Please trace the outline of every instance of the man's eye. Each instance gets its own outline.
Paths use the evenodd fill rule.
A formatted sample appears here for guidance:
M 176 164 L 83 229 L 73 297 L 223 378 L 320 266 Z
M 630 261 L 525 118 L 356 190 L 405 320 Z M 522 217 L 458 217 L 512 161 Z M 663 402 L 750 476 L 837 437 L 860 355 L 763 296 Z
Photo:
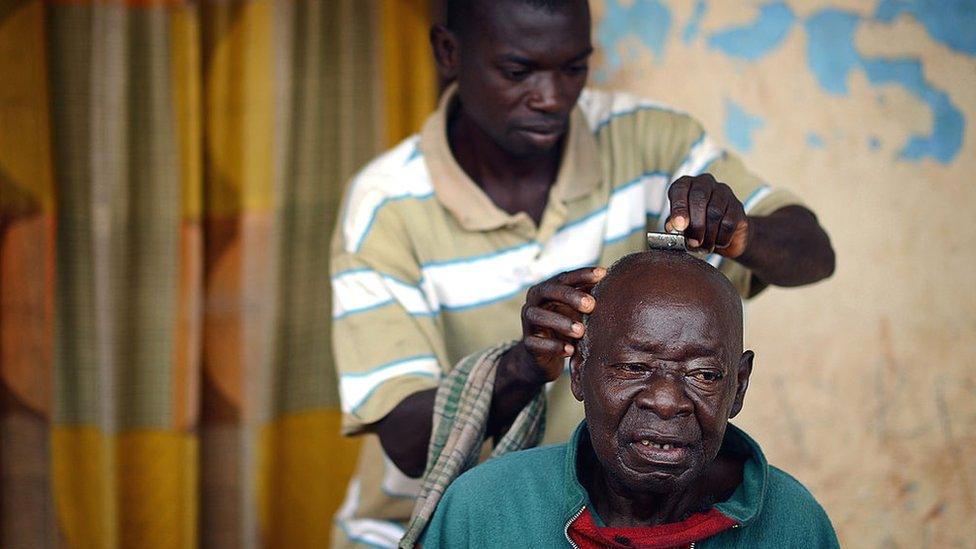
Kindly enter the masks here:
M 618 369 L 622 370 L 622 371 L 634 373 L 639 372 L 643 372 L 645 369 L 645 365 L 641 363 L 621 363 L 616 365 Z
M 704 371 L 700 370 L 692 373 L 691 376 L 695 379 L 699 381 L 708 382 L 713 382 L 721 380 L 724 377 L 721 373 L 713 371 Z
M 575 65 L 565 68 L 566 74 L 575 75 L 573 76 L 580 75 L 588 71 L 588 65 Z
M 512 80 L 521 80 L 528 76 L 529 72 L 527 69 L 522 68 L 518 69 L 507 68 L 502 70 L 506 77 Z

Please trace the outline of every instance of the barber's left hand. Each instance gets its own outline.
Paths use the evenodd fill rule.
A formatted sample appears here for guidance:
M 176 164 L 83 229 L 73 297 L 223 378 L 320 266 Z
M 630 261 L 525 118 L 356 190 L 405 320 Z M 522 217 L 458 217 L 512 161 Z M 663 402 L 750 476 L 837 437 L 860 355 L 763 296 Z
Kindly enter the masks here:
M 749 222 L 742 204 L 728 185 L 717 181 L 712 175 L 707 173 L 697 176 L 682 176 L 671 185 L 668 194 L 670 202 L 670 214 L 666 223 L 666 230 L 682 232 L 685 236 L 687 245 L 691 250 L 715 252 L 729 258 L 736 258 L 742 255 L 748 244 L 750 232 Z

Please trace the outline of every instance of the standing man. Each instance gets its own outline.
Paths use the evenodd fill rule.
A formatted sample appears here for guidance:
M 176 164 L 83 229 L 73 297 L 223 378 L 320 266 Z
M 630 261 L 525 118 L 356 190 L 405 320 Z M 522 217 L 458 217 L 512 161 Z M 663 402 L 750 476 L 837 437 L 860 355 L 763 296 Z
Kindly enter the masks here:
M 645 230 L 682 230 L 689 247 L 700 251 L 729 278 L 743 297 L 752 297 L 767 285 L 796 286 L 819 281 L 833 272 L 834 255 L 827 236 L 812 213 L 787 191 L 775 190 L 747 171 L 737 158 L 718 148 L 691 116 L 628 95 L 584 90 L 592 46 L 590 13 L 586 0 L 447 0 L 447 24 L 432 27 L 431 42 L 441 77 L 454 82 L 421 130 L 365 167 L 349 184 L 332 246 L 334 341 L 346 435 L 371 434 L 362 445 L 358 471 L 336 520 L 334 546 L 395 546 L 408 519 L 426 460 L 435 392 L 440 378 L 465 355 L 517 339 L 498 365 L 487 433 L 499 437 L 526 403 L 549 383 L 545 443 L 565 441 L 582 417 L 582 409 L 574 399 L 562 366 L 585 331 L 577 316 L 593 311 L 597 301 L 587 291 L 606 274 L 600 266 L 644 247 Z

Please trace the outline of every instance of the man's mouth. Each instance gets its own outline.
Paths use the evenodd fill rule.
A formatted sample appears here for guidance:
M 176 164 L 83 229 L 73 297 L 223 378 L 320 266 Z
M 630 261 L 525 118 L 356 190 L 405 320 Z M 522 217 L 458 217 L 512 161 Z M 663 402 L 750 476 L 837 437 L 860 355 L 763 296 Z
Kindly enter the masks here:
M 537 125 L 525 126 L 520 129 L 529 132 L 543 134 L 562 134 L 565 130 L 565 126 L 561 124 L 550 124 L 546 125 Z
M 644 446 L 648 446 L 659 449 L 666 450 L 670 450 L 676 447 L 676 445 L 668 443 L 663 444 L 651 441 L 647 439 L 641 439 L 640 444 Z
M 565 132 L 565 127 L 561 126 L 534 126 L 520 128 L 519 132 L 523 134 L 526 138 L 540 148 L 548 148 L 554 145 L 562 137 Z
M 639 435 L 630 441 L 629 446 L 634 457 L 643 463 L 658 466 L 678 466 L 686 464 L 691 454 L 686 442 L 674 438 L 661 436 Z

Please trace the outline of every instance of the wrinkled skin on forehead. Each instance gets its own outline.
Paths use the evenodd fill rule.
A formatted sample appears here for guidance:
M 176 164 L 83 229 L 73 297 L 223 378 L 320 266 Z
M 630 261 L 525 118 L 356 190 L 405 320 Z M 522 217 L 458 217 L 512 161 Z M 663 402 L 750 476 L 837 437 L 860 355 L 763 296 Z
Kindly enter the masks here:
M 572 358 L 572 384 L 574 395 L 584 403 L 590 438 L 602 481 L 598 483 L 619 497 L 634 499 L 692 500 L 703 494 L 717 491 L 709 469 L 721 469 L 725 464 L 716 462 L 729 418 L 735 416 L 741 408 L 752 364 L 752 352 L 742 353 L 741 303 L 733 287 L 716 269 L 682 252 L 647 252 L 638 260 L 618 265 L 594 291 L 599 306 L 588 318 L 583 351 Z

